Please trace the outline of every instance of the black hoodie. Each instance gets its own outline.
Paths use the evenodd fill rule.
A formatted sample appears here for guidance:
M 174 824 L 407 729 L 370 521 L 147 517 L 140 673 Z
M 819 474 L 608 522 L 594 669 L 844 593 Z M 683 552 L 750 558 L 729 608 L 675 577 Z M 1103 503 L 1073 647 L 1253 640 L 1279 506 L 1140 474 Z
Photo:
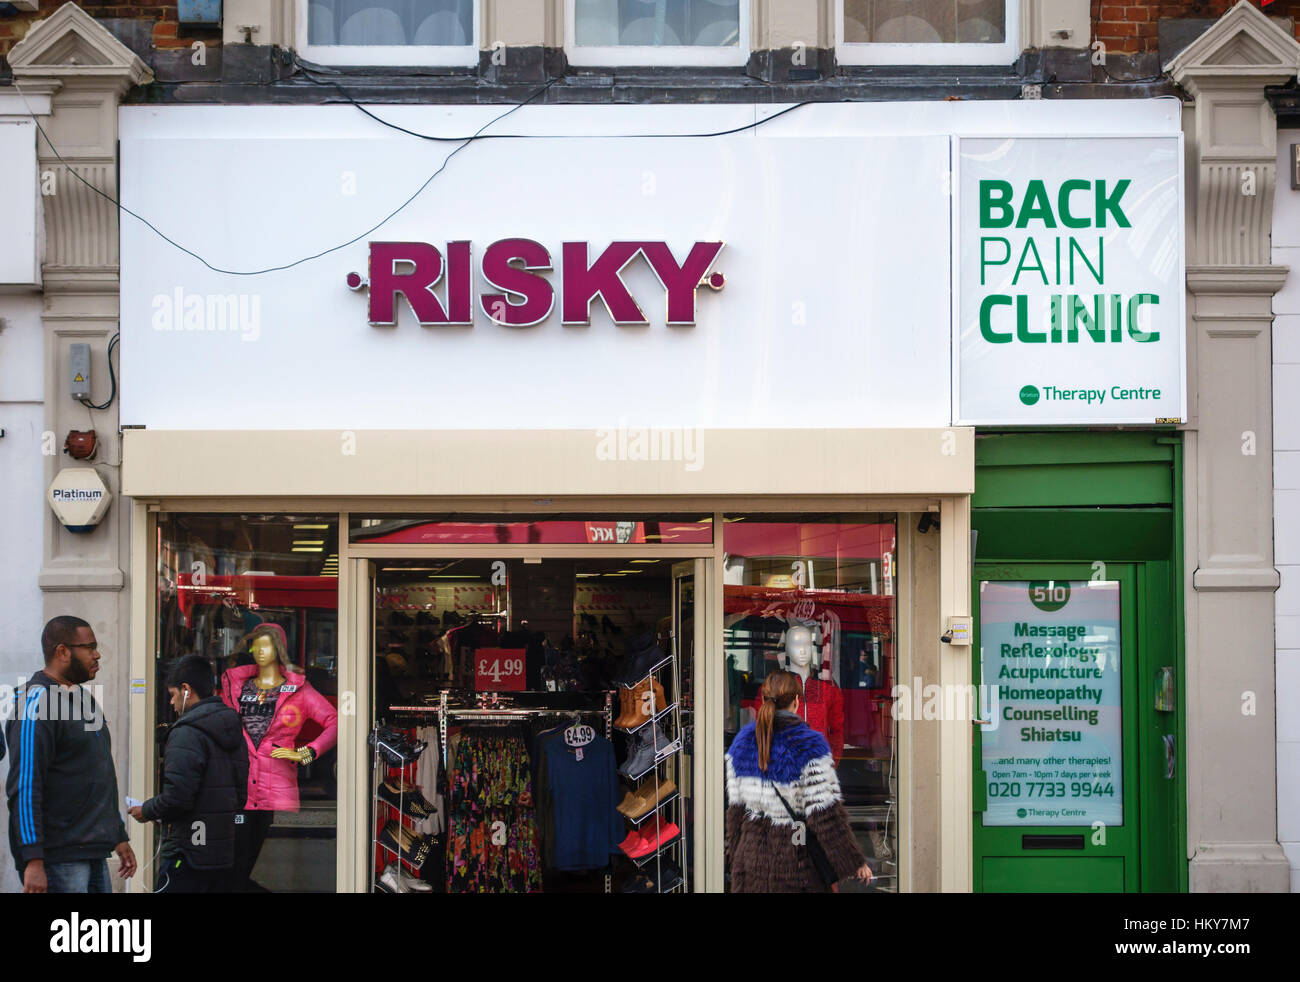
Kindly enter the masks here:
M 181 854 L 192 868 L 204 870 L 230 869 L 234 862 L 235 815 L 245 804 L 249 765 L 242 723 L 239 715 L 215 695 L 199 701 L 171 726 L 166 743 L 161 793 L 142 804 L 144 820 L 164 823 L 163 861 Z

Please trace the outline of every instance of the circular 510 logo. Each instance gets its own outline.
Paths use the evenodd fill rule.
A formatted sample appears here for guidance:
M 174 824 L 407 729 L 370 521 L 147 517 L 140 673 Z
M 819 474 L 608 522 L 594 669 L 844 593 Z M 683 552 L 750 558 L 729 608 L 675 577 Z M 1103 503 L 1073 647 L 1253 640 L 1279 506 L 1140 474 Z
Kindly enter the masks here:
M 1045 612 L 1055 612 L 1065 607 L 1069 602 L 1071 590 L 1068 583 L 1060 581 L 1031 581 L 1029 585 L 1028 593 L 1031 603 L 1038 609 Z

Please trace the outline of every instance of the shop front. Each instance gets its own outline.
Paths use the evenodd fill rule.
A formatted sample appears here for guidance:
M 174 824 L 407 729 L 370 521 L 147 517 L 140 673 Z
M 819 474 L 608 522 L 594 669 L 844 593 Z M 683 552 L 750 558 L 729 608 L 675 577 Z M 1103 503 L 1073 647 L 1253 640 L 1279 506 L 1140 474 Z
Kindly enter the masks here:
M 1176 162 L 1176 119 L 1162 106 L 916 105 L 727 106 L 523 107 L 385 107 L 386 128 L 353 107 L 132 107 L 121 110 L 122 202 L 138 214 L 175 215 L 185 254 L 137 224 L 122 227 L 123 485 L 132 502 L 131 794 L 151 794 L 169 710 L 160 672 L 178 654 L 205 654 L 260 760 L 242 827 L 255 886 L 276 891 L 726 891 L 724 754 L 770 672 L 789 667 L 804 679 L 808 722 L 827 736 L 854 831 L 881 892 L 972 889 L 973 757 L 971 497 L 976 487 L 976 425 L 1073 424 L 1057 393 L 1093 388 L 1047 372 L 1064 351 L 1150 344 L 1157 294 L 1121 257 L 1153 188 L 1123 189 L 1143 164 Z M 1155 379 L 1144 361 L 1112 423 L 1181 417 L 1182 386 Z M 1012 364 L 958 351 L 970 303 L 975 337 L 1016 354 Z M 1047 222 L 1085 235 L 1024 237 Z M 151 830 L 138 829 L 137 853 L 152 855 Z M 1023 392 L 1043 380 L 1040 410 Z

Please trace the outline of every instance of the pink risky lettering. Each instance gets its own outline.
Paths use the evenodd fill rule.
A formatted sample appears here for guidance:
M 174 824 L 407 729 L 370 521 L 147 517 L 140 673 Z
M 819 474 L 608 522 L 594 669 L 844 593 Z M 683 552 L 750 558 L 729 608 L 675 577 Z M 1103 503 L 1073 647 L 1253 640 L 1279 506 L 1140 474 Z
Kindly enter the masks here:
M 482 275 L 489 285 L 505 293 L 484 294 L 479 298 L 482 309 L 494 322 L 509 326 L 530 326 L 541 322 L 550 314 L 554 301 L 554 292 L 549 281 L 534 271 L 552 269 L 551 256 L 546 248 L 534 240 L 515 238 L 494 242 L 486 249 L 482 262 Z M 513 302 L 505 294 L 521 297 L 523 301 Z
M 720 274 L 715 274 L 716 283 L 705 283 L 704 278 L 724 246 L 724 242 L 696 242 L 684 262 L 679 267 L 670 248 L 664 242 L 645 242 L 640 245 L 644 255 L 664 286 L 667 294 L 667 312 L 666 323 L 670 325 L 691 325 L 695 324 L 696 290 L 703 284 L 718 290 L 721 281 Z
M 443 264 L 441 253 L 431 244 L 415 242 L 371 242 L 370 246 L 369 269 L 369 323 L 376 325 L 396 325 L 396 294 L 405 296 L 420 324 L 445 324 L 449 319 L 432 289 L 442 276 Z M 410 264 L 411 269 L 399 272 L 398 264 Z
M 565 325 L 584 325 L 590 323 L 590 303 L 599 295 L 616 324 L 648 324 L 646 318 L 619 275 L 622 268 L 636 256 L 643 246 L 642 242 L 615 242 L 608 247 L 588 266 L 588 242 L 563 242 L 562 247 L 563 265 L 562 320 Z

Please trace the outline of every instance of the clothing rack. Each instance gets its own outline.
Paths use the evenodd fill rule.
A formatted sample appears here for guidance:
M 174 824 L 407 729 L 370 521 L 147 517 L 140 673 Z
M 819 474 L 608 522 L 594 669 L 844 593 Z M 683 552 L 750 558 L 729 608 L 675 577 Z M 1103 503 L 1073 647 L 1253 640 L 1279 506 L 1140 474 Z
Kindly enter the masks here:
M 604 725 L 604 735 L 607 740 L 612 739 L 613 722 L 612 701 L 613 692 L 605 691 L 603 709 L 501 708 L 490 709 L 449 707 L 449 691 L 444 689 L 440 693 L 439 705 L 437 709 L 442 766 L 449 767 L 447 748 L 447 728 L 449 719 L 453 717 L 470 719 L 476 721 L 515 721 L 542 716 L 567 717 L 576 720 L 584 715 L 601 714 Z M 612 874 L 606 873 L 604 877 L 604 890 L 606 894 L 612 893 Z

